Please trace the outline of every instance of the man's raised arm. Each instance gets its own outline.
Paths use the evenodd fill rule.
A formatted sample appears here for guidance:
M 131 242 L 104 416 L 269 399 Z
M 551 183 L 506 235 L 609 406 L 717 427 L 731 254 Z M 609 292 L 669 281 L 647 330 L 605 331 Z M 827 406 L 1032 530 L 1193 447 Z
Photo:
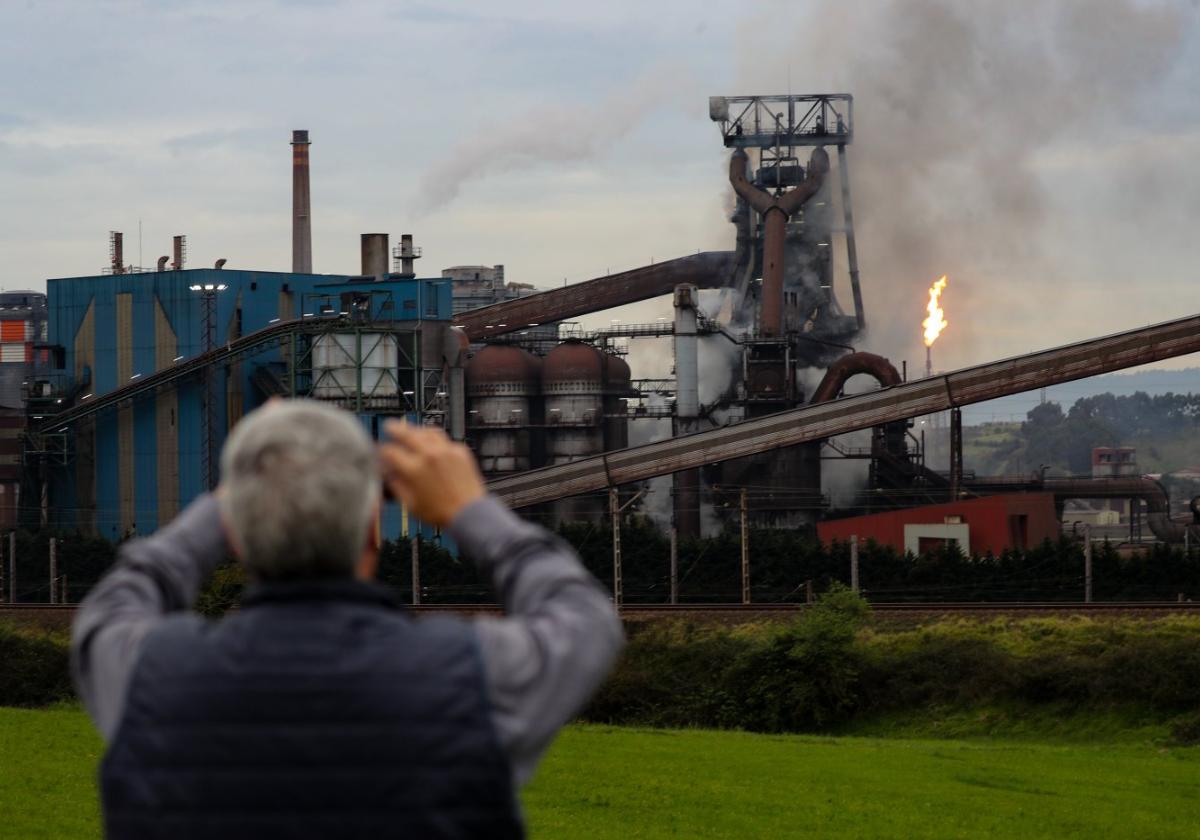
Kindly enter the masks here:
M 507 617 L 478 621 L 477 628 L 485 669 L 493 722 L 502 746 L 509 755 L 517 783 L 528 781 L 544 751 L 560 727 L 578 712 L 608 673 L 623 643 L 622 629 L 612 603 L 569 546 L 540 527 L 523 521 L 497 500 L 487 496 L 472 455 L 466 447 L 450 442 L 440 431 L 388 425 L 389 444 L 383 447 L 383 460 L 389 486 L 424 521 L 446 526 L 464 553 L 491 575 Z
M 146 633 L 170 612 L 191 608 L 204 581 L 225 556 L 226 545 L 214 496 L 203 495 L 187 507 L 176 519 L 151 537 L 129 541 L 120 547 L 117 564 L 100 580 L 79 606 L 72 627 L 71 659 L 74 682 L 84 704 L 100 732 L 109 740 L 118 725 L 129 681 Z

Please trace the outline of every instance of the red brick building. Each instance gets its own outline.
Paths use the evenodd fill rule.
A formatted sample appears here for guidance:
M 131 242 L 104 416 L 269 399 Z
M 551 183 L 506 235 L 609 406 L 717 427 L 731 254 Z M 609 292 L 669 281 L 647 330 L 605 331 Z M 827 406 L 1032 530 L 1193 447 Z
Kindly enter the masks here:
M 1061 531 L 1052 493 L 1015 493 L 977 498 L 822 522 L 818 524 L 818 534 L 822 542 L 846 541 L 855 534 L 861 542 L 871 539 L 902 552 L 909 551 L 918 554 L 934 550 L 950 542 L 956 543 L 966 554 L 999 553 L 1005 549 L 1022 549 L 1036 546 L 1046 539 L 1056 539 Z

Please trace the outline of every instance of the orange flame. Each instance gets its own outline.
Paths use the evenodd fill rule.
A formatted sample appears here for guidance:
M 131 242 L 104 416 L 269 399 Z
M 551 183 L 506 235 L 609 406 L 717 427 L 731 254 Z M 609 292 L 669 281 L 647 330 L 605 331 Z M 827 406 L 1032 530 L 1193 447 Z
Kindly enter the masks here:
M 929 300 L 927 306 L 928 317 L 923 320 L 922 325 L 924 332 L 924 342 L 927 347 L 931 346 L 948 324 L 944 316 L 944 312 L 939 303 L 940 296 L 947 283 L 947 276 L 942 276 L 929 288 Z

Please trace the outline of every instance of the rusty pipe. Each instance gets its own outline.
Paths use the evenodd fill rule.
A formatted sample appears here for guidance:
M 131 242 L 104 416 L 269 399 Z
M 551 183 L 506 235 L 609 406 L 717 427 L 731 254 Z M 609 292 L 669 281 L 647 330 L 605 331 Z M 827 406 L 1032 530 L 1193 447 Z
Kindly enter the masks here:
M 170 256 L 162 256 L 158 258 L 156 271 L 161 272 L 165 271 L 167 262 L 170 260 Z
M 792 190 L 777 197 L 753 185 L 746 176 L 747 154 L 740 148 L 731 156 L 729 178 L 736 193 L 752 208 L 763 215 L 764 232 L 763 251 L 763 281 L 760 326 L 763 336 L 779 336 L 783 334 L 784 260 L 787 221 L 803 204 L 819 191 L 830 168 L 828 154 L 818 146 L 811 155 L 804 182 Z
M 842 390 L 848 379 L 855 375 L 862 374 L 873 376 L 884 388 L 900 384 L 902 379 L 899 373 L 887 358 L 872 353 L 859 351 L 842 357 L 831 365 L 810 399 L 810 405 L 835 399 Z

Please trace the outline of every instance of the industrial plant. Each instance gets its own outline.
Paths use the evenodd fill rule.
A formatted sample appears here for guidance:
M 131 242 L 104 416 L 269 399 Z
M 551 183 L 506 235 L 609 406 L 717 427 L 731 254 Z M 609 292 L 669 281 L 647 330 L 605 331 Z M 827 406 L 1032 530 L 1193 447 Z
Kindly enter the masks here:
M 1134 473 L 1080 479 L 975 476 L 963 471 L 961 406 L 1200 350 L 1196 319 L 1188 319 L 951 373 L 935 373 L 928 356 L 923 377 L 863 347 L 871 279 L 859 276 L 852 205 L 853 100 L 849 94 L 711 97 L 708 112 L 729 155 L 734 250 L 698 253 L 544 292 L 506 279 L 503 266 L 453 266 L 430 278 L 415 270 L 422 253 L 411 235 L 361 234 L 361 264 L 353 274 L 313 274 L 309 135 L 301 129 L 292 135 L 293 208 L 292 271 L 270 272 L 225 265 L 189 267 L 184 235 L 150 268 L 128 264 L 121 232 L 111 232 L 107 269 L 94 276 L 48 279 L 46 295 L 24 292 L 0 295 L 0 527 L 71 528 L 113 539 L 152 532 L 217 481 L 221 444 L 238 419 L 273 396 L 308 396 L 353 411 L 372 435 L 391 416 L 438 426 L 471 446 L 495 494 L 557 522 L 605 522 L 615 508 L 638 510 L 647 481 L 670 475 L 670 529 L 691 537 L 739 512 L 756 527 L 807 529 L 827 541 L 869 537 L 916 553 L 948 542 L 973 552 L 1019 549 L 1058 535 L 1064 504 L 1079 499 L 1122 499 L 1160 541 L 1179 542 L 1200 533 L 1189 517 L 1173 519 L 1163 487 Z M 585 331 L 572 318 L 669 294 L 675 317 Z M 821 476 L 832 460 L 866 461 L 867 481 L 851 504 L 834 509 Z M 640 378 L 626 357 L 630 341 L 671 339 L 673 376 Z M 933 464 L 913 419 L 937 416 L 950 445 L 948 463 Z M 728 386 L 702 400 L 701 343 L 728 362 Z M 924 346 L 931 347 L 946 322 L 938 302 L 944 277 L 931 290 Z M 385 535 L 438 534 L 395 509 L 385 522 Z M 671 423 L 671 438 L 635 446 L 637 423 Z M 874 379 L 877 389 L 844 397 L 847 380 L 859 375 Z M 868 445 L 848 446 L 837 437 L 856 430 L 870 436 Z

